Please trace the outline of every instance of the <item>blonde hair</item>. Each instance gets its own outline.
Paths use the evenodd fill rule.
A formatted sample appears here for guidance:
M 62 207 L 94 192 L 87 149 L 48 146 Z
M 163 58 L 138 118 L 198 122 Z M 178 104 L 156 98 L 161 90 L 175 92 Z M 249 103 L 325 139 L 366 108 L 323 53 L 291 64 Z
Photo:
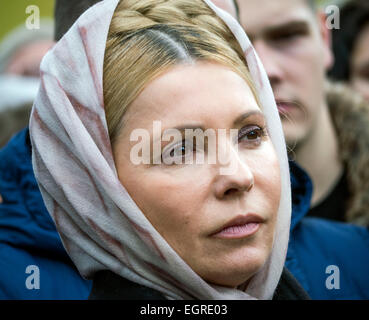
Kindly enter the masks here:
M 240 75 L 249 85 L 256 97 L 255 92 L 242 50 L 232 33 L 220 18 L 201 0 L 122 0 L 118 5 L 113 16 L 108 35 L 104 60 L 103 81 L 105 111 L 110 139 L 113 145 L 123 124 L 123 116 L 128 107 L 150 81 L 170 67 L 181 63 L 192 62 L 200 60 L 213 61 L 227 66 Z

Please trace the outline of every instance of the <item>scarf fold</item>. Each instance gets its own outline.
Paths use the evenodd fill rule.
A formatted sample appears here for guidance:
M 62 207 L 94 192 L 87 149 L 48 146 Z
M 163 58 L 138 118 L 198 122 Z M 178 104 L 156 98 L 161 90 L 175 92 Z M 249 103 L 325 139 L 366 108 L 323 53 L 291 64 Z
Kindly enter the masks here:
M 234 34 L 245 54 L 252 77 L 255 83 L 267 124 L 268 131 L 280 162 L 281 178 L 281 197 L 272 252 L 268 260 L 257 274 L 253 276 L 245 291 L 208 284 L 186 264 L 153 227 L 129 195 L 119 180 L 114 163 L 105 116 L 103 100 L 103 66 L 105 47 L 109 28 L 118 0 L 103 0 L 87 10 L 56 45 L 46 55 L 41 64 L 41 84 L 32 112 L 30 123 L 30 133 L 32 144 L 32 160 L 35 173 L 45 204 L 55 223 L 65 248 L 83 277 L 90 278 L 99 270 L 109 270 L 129 280 L 161 292 L 169 299 L 271 299 L 281 275 L 287 250 L 291 209 L 291 198 L 287 155 L 282 128 L 273 94 L 264 69 L 247 36 L 236 20 L 224 11 L 218 8 L 210 1 L 204 0 L 227 25 Z

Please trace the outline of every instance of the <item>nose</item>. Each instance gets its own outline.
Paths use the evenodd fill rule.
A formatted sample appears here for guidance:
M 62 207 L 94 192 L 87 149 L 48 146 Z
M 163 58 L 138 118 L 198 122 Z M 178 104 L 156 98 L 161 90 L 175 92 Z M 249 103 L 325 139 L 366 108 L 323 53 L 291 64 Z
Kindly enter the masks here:
M 252 171 L 245 161 L 241 158 L 237 150 L 232 146 L 228 150 L 228 161 L 226 165 L 222 165 L 218 173 L 215 184 L 215 196 L 219 199 L 223 199 L 231 196 L 240 195 L 246 192 L 250 192 L 254 185 L 254 177 Z
M 283 71 L 281 67 L 281 63 L 280 58 L 276 55 L 279 54 L 264 41 L 260 39 L 253 42 L 253 45 L 265 69 L 272 87 L 273 87 L 280 83 L 282 79 L 283 75 Z

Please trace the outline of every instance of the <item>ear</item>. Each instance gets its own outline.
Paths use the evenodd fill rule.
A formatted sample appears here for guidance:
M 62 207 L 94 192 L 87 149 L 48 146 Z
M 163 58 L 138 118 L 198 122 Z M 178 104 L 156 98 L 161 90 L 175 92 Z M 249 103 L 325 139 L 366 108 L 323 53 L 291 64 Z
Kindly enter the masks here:
M 322 40 L 323 50 L 324 59 L 324 63 L 326 70 L 330 69 L 334 63 L 334 59 L 332 51 L 332 38 L 331 31 L 327 26 L 326 21 L 327 17 L 323 11 L 319 10 L 316 14 L 317 16 L 317 20 L 319 28 L 320 35 Z

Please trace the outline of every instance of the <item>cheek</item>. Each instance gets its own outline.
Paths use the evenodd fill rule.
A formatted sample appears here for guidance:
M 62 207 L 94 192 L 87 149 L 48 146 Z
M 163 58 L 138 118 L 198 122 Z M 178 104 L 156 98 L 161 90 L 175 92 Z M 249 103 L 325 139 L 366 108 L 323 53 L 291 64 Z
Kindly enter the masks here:
M 275 215 L 278 209 L 281 195 L 281 182 L 279 161 L 271 142 L 269 141 L 258 151 L 250 162 L 250 166 L 254 176 L 254 183 L 258 194 L 258 198 L 264 206 L 268 207 L 267 210 Z
M 194 174 L 188 172 L 188 168 L 184 168 L 163 170 L 160 168 L 152 168 L 148 169 L 135 169 L 131 175 L 126 174 L 123 184 L 137 205 L 160 234 L 172 245 L 172 238 L 181 239 L 190 231 L 194 231 L 199 222 L 200 215 L 198 214 L 203 208 L 208 193 L 206 172 Z
M 309 38 L 305 40 L 301 40 L 284 51 L 285 61 L 286 71 L 291 79 L 293 79 L 296 84 L 304 85 L 306 90 L 308 86 L 315 87 L 320 85 L 320 82 L 324 80 L 325 70 L 323 55 L 324 51 L 320 42 L 315 39 Z M 319 82 L 317 83 L 317 78 L 319 78 Z
M 254 172 L 255 194 L 254 201 L 259 204 L 257 207 L 261 208 L 266 215 L 268 222 L 263 233 L 260 233 L 259 244 L 259 248 L 261 248 L 261 252 L 265 252 L 266 256 L 270 254 L 273 244 L 277 219 L 281 196 L 281 182 L 279 161 L 271 144 L 263 150 L 263 154 L 259 154 L 259 160 L 255 162 Z
M 324 98 L 324 90 L 325 72 L 324 63 L 320 50 L 312 48 L 306 48 L 305 52 L 300 52 L 291 58 L 290 61 L 286 61 L 286 73 L 288 78 L 289 92 L 297 101 L 300 105 L 300 112 L 293 116 L 292 121 L 297 121 L 297 126 L 300 126 L 300 128 L 293 126 L 293 133 L 311 126 L 312 122 L 314 122 L 319 112 L 321 104 Z

